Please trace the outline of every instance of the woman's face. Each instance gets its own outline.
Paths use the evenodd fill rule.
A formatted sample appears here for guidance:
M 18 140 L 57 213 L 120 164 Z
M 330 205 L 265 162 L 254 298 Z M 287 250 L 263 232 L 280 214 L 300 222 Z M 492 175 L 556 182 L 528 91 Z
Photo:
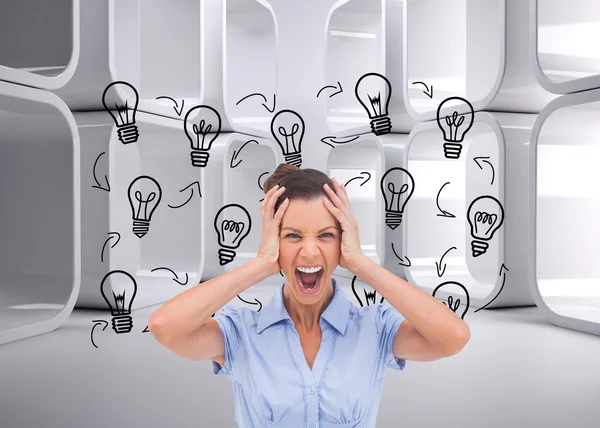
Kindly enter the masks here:
M 341 228 L 338 221 L 323 204 L 324 195 L 309 201 L 297 199 L 290 200 L 280 226 L 280 237 L 279 264 L 285 276 L 292 295 L 301 303 L 312 304 L 325 300 L 328 294 L 328 287 L 332 273 L 338 265 L 341 248 Z M 297 267 L 311 267 L 320 266 L 320 270 L 317 274 L 309 275 L 299 274 Z M 312 290 L 306 289 L 315 278 L 316 284 Z M 301 284 L 302 277 L 307 283 L 306 287 Z

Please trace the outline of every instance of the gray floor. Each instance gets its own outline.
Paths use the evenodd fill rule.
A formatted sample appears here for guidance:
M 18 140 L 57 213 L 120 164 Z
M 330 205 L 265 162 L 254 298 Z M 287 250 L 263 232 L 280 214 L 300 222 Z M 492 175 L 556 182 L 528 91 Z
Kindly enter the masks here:
M 191 362 L 178 357 L 159 345 L 149 333 L 144 333 L 148 316 L 157 306 L 134 311 L 133 330 L 128 334 L 113 333 L 109 313 L 100 311 L 75 310 L 65 324 L 53 332 L 0 346 L 0 428 L 95 428 L 115 427 L 140 428 L 235 427 L 231 386 L 227 378 L 213 376 L 211 362 Z M 600 427 L 600 337 L 561 328 L 547 323 L 534 307 L 471 311 L 464 317 L 471 327 L 472 339 L 461 353 L 450 358 L 428 363 L 409 362 L 403 372 L 389 370 L 384 386 L 377 424 L 378 428 L 442 428 L 569 427 Z M 103 330 L 104 324 L 93 320 L 105 320 L 109 325 Z M 95 323 L 93 342 L 90 334 Z M 351 290 L 344 289 L 350 299 Z

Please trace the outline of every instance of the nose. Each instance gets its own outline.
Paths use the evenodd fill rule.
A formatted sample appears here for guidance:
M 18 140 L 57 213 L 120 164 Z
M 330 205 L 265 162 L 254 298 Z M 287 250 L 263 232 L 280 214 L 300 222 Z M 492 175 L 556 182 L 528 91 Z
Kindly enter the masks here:
M 319 257 L 320 253 L 320 248 L 317 239 L 306 239 L 303 244 L 301 250 L 301 254 L 305 260 L 310 261 L 314 261 Z

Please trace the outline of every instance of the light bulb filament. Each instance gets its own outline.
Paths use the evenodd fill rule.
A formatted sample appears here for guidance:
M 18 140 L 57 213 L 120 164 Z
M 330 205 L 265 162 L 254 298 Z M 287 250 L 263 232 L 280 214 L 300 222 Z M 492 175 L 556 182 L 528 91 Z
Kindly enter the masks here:
M 370 306 L 369 303 L 370 302 L 375 305 L 376 293 L 375 291 L 370 291 L 370 292 L 365 289 L 364 288 L 365 300 L 366 304 L 367 302 L 367 306 Z
M 368 95 L 369 100 L 373 109 L 375 112 L 375 116 L 381 116 L 382 112 L 381 111 L 381 95 L 379 92 L 377 95 L 372 97 L 371 95 Z
M 140 191 L 136 191 L 135 193 L 135 197 L 138 202 L 140 202 L 138 206 L 138 209 L 135 217 L 136 219 L 140 219 L 141 212 L 143 206 L 144 215 L 142 219 L 147 220 L 148 218 L 148 203 L 154 200 L 156 196 L 156 192 L 151 192 L 146 200 L 142 200 L 142 195 Z
M 293 150 L 296 151 L 296 147 L 293 136 L 298 132 L 300 126 L 296 123 L 294 123 L 291 128 L 290 132 L 288 133 L 287 133 L 285 128 L 281 125 L 278 129 L 279 134 L 285 137 L 285 141 L 286 147 L 285 152 L 289 154 L 289 143 L 291 140 L 292 144 Z
M 395 185 L 393 182 L 389 182 L 388 185 L 388 189 L 392 195 L 390 203 L 390 209 L 394 209 L 392 208 L 395 204 L 395 210 L 399 211 L 401 210 L 400 197 L 400 196 L 408 190 L 408 185 L 404 183 L 401 187 L 399 192 L 395 192 Z M 397 195 L 397 198 L 395 198 L 395 195 Z
M 478 232 L 478 225 L 484 225 L 488 224 L 491 226 L 483 234 L 487 236 L 492 229 L 498 217 L 496 214 L 491 214 L 484 212 L 480 212 L 478 211 L 475 216 L 475 222 L 474 226 L 476 235 Z
M 240 236 L 244 228 L 244 224 L 240 222 L 236 222 L 232 220 L 224 220 L 221 224 L 221 236 L 225 237 L 226 236 L 232 233 L 236 233 L 237 234 L 234 239 L 231 240 L 232 244 L 236 245 L 236 242 Z
M 113 293 L 115 303 L 115 307 L 118 313 L 125 313 L 125 292 L 124 290 L 122 294 L 117 294 Z
M 118 113 L 121 120 L 122 124 L 126 124 L 129 123 L 129 116 L 128 114 L 129 110 L 128 108 L 127 101 L 125 101 L 125 104 L 120 106 L 116 103 L 115 102 L 115 107 Z M 123 118 L 123 114 L 125 114 L 125 118 Z

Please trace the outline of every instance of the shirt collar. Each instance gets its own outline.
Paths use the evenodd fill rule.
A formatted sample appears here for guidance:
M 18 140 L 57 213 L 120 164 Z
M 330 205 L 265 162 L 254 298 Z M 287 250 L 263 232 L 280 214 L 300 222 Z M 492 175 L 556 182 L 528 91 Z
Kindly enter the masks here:
M 346 330 L 350 315 L 350 303 L 336 280 L 332 276 L 332 281 L 334 288 L 334 295 L 331 301 L 321 316 L 324 319 L 343 335 Z M 293 324 L 293 321 L 289 315 L 283 301 L 283 293 L 284 283 L 272 297 L 266 305 L 264 305 L 259 314 L 257 325 L 257 333 L 261 333 L 266 328 L 282 320 L 290 320 Z

